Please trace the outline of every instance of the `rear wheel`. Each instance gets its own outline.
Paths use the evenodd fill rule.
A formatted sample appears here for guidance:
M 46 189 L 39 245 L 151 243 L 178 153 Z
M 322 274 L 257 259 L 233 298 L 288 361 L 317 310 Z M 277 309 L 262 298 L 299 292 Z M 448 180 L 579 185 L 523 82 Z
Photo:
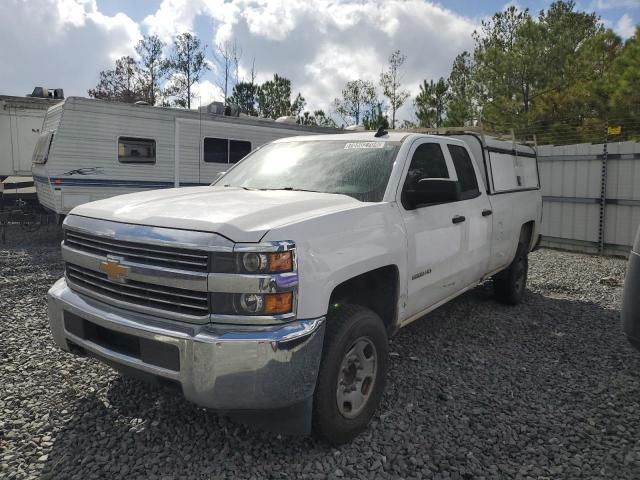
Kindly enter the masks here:
M 341 444 L 351 440 L 366 427 L 379 404 L 384 390 L 388 361 L 388 341 L 386 331 L 382 321 L 372 310 L 356 305 L 343 305 L 328 315 L 323 352 L 314 399 L 313 423 L 315 432 L 332 444 Z
M 508 304 L 515 305 L 521 303 L 524 299 L 526 288 L 528 269 L 528 259 L 527 244 L 523 242 L 519 242 L 515 257 L 509 267 L 505 270 L 496 274 L 493 278 L 494 289 L 496 297 L 499 301 Z

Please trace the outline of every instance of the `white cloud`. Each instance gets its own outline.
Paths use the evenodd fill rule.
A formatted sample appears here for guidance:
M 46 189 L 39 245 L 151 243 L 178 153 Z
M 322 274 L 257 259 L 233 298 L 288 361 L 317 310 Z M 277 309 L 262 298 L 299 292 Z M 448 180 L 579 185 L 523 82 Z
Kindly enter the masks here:
M 634 35 L 636 27 L 630 15 L 625 12 L 616 23 L 615 30 L 617 34 L 624 38 L 628 38 Z
M 195 17 L 205 12 L 205 0 L 163 0 L 158 10 L 153 14 L 146 17 L 143 22 L 149 33 L 157 35 L 165 42 L 169 42 L 178 34 L 188 31 L 192 32 Z
M 241 76 L 247 78 L 254 57 L 258 81 L 262 82 L 277 73 L 291 79 L 294 93 L 301 92 L 307 101 L 307 108 L 330 110 L 332 102 L 347 81 L 361 78 L 377 82 L 390 54 L 398 49 L 407 55 L 403 83 L 415 95 L 422 80 L 447 76 L 455 55 L 472 47 L 471 34 L 478 22 L 455 13 L 438 3 L 422 0 L 341 0 L 163 0 L 159 7 L 138 25 L 124 13 L 108 16 L 99 11 L 95 0 L 0 0 L 0 44 L 12 47 L 0 49 L 0 83 L 5 93 L 20 94 L 31 90 L 34 85 L 62 86 L 67 94 L 83 95 L 98 82 L 98 71 L 111 67 L 115 58 L 133 52 L 133 48 L 142 33 L 155 33 L 168 43 L 177 34 L 198 28 L 204 44 L 212 45 L 230 39 L 236 40 L 243 50 L 240 68 Z M 216 72 L 214 68 L 196 87 L 203 103 L 223 97 L 216 83 Z M 202 32 L 202 20 L 211 24 L 210 30 Z M 408 105 L 402 118 L 407 118 L 411 109 Z
M 220 87 L 208 80 L 204 80 L 193 85 L 192 90 L 194 94 L 194 98 L 192 100 L 192 108 L 196 108 L 207 105 L 215 101 L 223 101 L 223 93 Z
M 589 6 L 588 10 L 605 10 L 623 8 L 640 8 L 640 1 L 636 0 L 593 0 Z
M 439 5 L 421 0 L 396 0 L 361 2 L 351 1 L 338 2 L 298 0 L 272 1 L 237 0 L 226 4 L 219 8 L 206 8 L 217 26 L 216 41 L 235 38 L 243 48 L 242 71 L 250 70 L 251 62 L 255 57 L 259 82 L 277 73 L 291 79 L 294 92 L 300 91 L 307 100 L 309 109 L 321 108 L 328 109 L 347 81 L 359 78 L 377 81 L 381 72 L 386 66 L 388 56 L 399 48 L 407 57 L 404 80 L 406 86 L 415 94 L 422 79 L 448 75 L 455 54 L 472 47 L 471 33 L 477 24 Z M 173 0 L 165 0 L 164 6 Z
M 65 88 L 65 95 L 86 95 L 87 89 L 92 87 L 98 82 L 98 72 L 112 65 L 114 59 L 127 54 L 133 54 L 133 47 L 141 35 L 137 24 L 123 13 L 108 17 L 99 12 L 94 0 L 37 0 L 26 2 L 18 0 L 0 1 L 0 45 L 4 45 L 0 52 L 0 84 L 4 94 L 22 95 L 31 91 L 34 86 L 57 87 Z

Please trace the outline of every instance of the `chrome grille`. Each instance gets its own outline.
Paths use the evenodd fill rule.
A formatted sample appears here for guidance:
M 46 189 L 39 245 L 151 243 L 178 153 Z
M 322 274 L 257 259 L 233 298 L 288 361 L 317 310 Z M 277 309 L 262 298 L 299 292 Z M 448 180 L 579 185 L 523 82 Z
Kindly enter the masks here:
M 74 230 L 65 230 L 65 244 L 77 250 L 104 256 L 113 255 L 126 260 L 146 265 L 178 269 L 187 271 L 204 272 L 208 271 L 208 254 L 202 251 L 156 245 L 151 245 L 102 237 Z
M 75 286 L 90 292 L 113 299 L 131 304 L 135 304 L 150 308 L 186 315 L 202 317 L 209 314 L 209 297 L 207 293 L 129 280 L 125 283 L 114 282 L 108 279 L 106 274 L 67 263 L 66 268 L 66 276 L 72 288 Z

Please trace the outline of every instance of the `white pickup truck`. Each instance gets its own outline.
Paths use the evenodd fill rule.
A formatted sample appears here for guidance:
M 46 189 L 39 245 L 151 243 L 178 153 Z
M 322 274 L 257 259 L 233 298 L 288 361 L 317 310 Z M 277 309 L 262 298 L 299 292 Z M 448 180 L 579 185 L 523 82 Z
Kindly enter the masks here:
M 535 151 L 530 147 L 473 134 L 450 136 L 378 131 L 347 134 L 298 137 L 277 140 L 251 153 L 210 186 L 160 190 L 124 195 L 78 206 L 65 219 L 62 249 L 66 274 L 49 291 L 49 317 L 54 340 L 63 350 L 97 357 L 122 371 L 176 383 L 186 398 L 203 407 L 270 420 L 281 431 L 316 432 L 333 443 L 347 442 L 366 427 L 383 395 L 388 363 L 388 338 L 404 326 L 491 277 L 499 300 L 513 304 L 522 301 L 527 277 L 527 256 L 538 240 L 542 208 Z

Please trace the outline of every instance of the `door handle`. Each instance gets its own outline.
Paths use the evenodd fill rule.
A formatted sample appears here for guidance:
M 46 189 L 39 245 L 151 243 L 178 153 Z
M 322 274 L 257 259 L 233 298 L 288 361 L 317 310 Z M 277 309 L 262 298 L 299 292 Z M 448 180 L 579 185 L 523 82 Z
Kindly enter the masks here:
M 482 216 L 488 216 L 492 215 L 492 210 L 488 209 L 484 209 L 482 212 Z
M 463 216 L 459 215 L 455 215 L 452 219 L 452 223 L 456 224 L 459 223 L 463 222 L 467 219 Z

